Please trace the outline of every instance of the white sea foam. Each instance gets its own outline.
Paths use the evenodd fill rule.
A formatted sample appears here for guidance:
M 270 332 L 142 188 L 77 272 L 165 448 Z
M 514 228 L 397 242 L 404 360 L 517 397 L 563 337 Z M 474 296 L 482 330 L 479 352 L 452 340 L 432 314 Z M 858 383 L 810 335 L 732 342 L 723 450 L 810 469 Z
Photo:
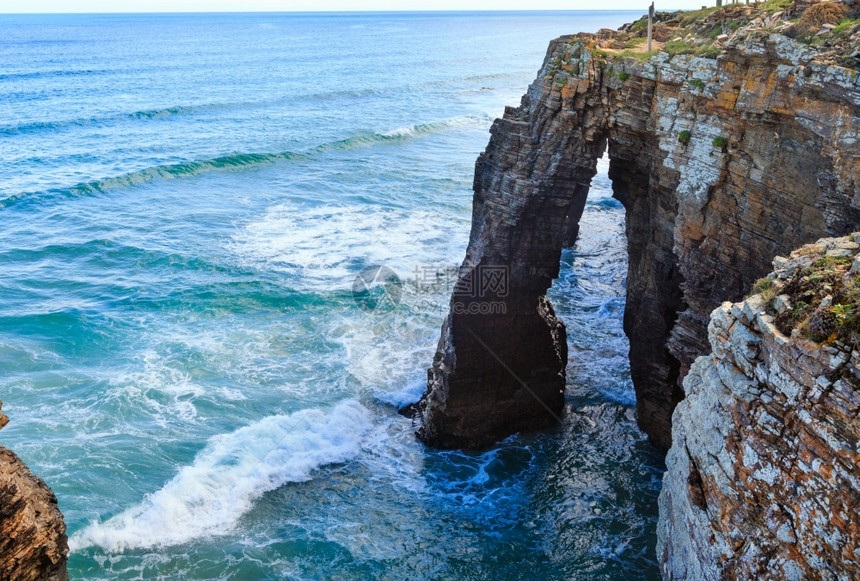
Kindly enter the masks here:
M 197 412 L 195 400 L 205 395 L 206 391 L 202 386 L 194 382 L 188 373 L 173 366 L 170 359 L 160 354 L 152 348 L 142 353 L 142 368 L 121 372 L 109 371 L 105 373 L 106 379 L 112 386 L 106 398 L 116 401 L 121 410 L 125 407 L 143 407 L 160 426 L 165 427 L 172 421 L 178 419 L 184 422 L 196 422 Z
M 440 320 L 427 321 L 405 310 L 393 316 L 377 316 L 369 315 L 340 330 L 339 334 L 330 338 L 339 342 L 345 347 L 349 374 L 354 378 L 379 401 L 398 407 L 417 402 L 426 387 L 426 363 L 431 360 L 438 340 Z
M 270 271 L 283 273 L 289 277 L 286 284 L 298 290 L 319 292 L 350 291 L 355 275 L 365 266 L 379 264 L 392 268 L 404 281 L 402 302 L 396 311 L 380 316 L 356 312 L 356 317 L 340 318 L 327 334 L 328 339 L 342 344 L 346 350 L 349 373 L 378 400 L 397 406 L 414 402 L 421 396 L 426 380 L 426 366 L 438 341 L 438 328 L 447 310 L 449 288 L 416 291 L 416 278 L 427 272 L 442 272 L 460 263 L 467 238 L 467 215 L 457 216 L 437 211 L 413 210 L 371 205 L 346 205 L 317 208 L 286 202 L 270 208 L 260 220 L 249 224 L 233 238 L 232 248 L 244 263 Z
M 462 216 L 461 236 L 453 235 L 459 229 L 452 227 L 452 216 L 430 211 L 406 211 L 389 207 L 348 205 L 307 208 L 288 203 L 274 206 L 258 221 L 249 224 L 234 237 L 233 249 L 244 263 L 297 276 L 291 284 L 299 290 L 329 291 L 337 288 L 348 289 L 359 270 L 364 267 L 377 264 L 389 266 L 402 278 L 410 277 L 418 265 L 447 265 L 461 261 L 467 234 L 466 215 Z
M 477 115 L 461 116 L 435 123 L 423 124 L 416 124 L 397 128 L 380 133 L 385 137 L 409 137 L 429 134 L 437 131 L 451 128 L 474 127 L 488 128 L 493 120 L 493 116 L 488 113 Z
M 162 488 L 144 499 L 141 503 L 101 523 L 93 523 L 71 537 L 70 546 L 73 552 L 96 544 L 113 553 L 129 549 L 177 545 L 199 537 L 229 532 L 262 494 L 290 482 L 301 482 L 311 479 L 314 470 L 327 464 L 347 461 L 359 453 L 363 437 L 372 428 L 369 412 L 356 400 L 346 400 L 328 411 L 317 409 L 307 410 L 288 415 L 271 416 L 234 432 L 213 437 L 191 464 L 182 468 L 177 475 Z
M 375 478 L 384 480 L 416 493 L 426 492 L 426 481 L 422 472 L 425 466 L 426 454 L 422 444 L 416 438 L 411 420 L 397 414 L 381 415 L 379 421 L 367 435 L 362 444 L 363 453 L 359 461 L 370 469 Z

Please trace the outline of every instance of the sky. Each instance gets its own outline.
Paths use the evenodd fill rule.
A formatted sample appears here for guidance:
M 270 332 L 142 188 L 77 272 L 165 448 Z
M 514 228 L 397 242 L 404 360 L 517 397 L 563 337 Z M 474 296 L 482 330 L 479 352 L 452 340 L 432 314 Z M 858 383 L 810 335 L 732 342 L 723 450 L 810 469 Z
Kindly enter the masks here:
M 0 0 L 0 13 L 165 12 L 234 12 L 257 11 L 287 12 L 294 11 L 362 11 L 367 10 L 390 11 L 413 10 L 541 10 L 640 10 L 646 12 L 650 0 L 532 0 L 528 2 L 520 0 L 304 0 Z M 696 9 L 709 2 L 702 0 L 672 0 L 664 6 L 656 5 L 657 10 Z

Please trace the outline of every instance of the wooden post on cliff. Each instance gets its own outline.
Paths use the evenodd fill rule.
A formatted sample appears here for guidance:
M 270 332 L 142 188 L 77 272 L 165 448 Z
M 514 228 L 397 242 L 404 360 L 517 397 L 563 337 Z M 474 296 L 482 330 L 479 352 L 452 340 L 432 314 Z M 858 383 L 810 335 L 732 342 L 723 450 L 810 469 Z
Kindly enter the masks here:
M 649 7 L 648 14 L 647 41 L 647 50 L 649 53 L 652 49 L 652 29 L 654 13 L 654 4 L 653 1 Z

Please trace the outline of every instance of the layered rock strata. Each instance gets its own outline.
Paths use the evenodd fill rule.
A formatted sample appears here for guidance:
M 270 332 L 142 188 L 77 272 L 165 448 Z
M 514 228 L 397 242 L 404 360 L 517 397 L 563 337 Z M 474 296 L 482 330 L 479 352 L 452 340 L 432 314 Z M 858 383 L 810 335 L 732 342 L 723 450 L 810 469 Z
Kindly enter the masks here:
M 7 581 L 66 581 L 68 577 L 66 566 L 68 547 L 65 524 L 54 494 L 41 479 L 32 474 L 18 456 L 4 447 L 0 447 L 0 579 Z M 0 428 L 8 423 L 8 418 L 0 413 Z
M 574 237 L 591 178 L 596 174 L 596 160 L 605 147 L 605 131 L 589 123 L 576 111 L 533 122 L 525 109 L 509 110 L 503 119 L 495 121 L 489 146 L 476 163 L 472 228 L 468 250 L 442 331 L 442 339 L 428 377 L 428 390 L 419 406 L 422 427 L 418 436 L 435 446 L 481 448 L 518 430 L 539 428 L 556 421 L 562 411 L 567 347 L 564 325 L 556 318 L 545 294 L 559 270 L 560 252 L 566 238 Z M 561 109 L 561 95 L 533 95 L 536 102 L 551 98 L 558 113 Z M 590 93 L 588 109 L 600 110 L 600 95 Z
M 857 277 L 860 259 L 860 234 L 851 239 L 825 240 L 794 253 L 790 259 L 778 258 L 764 294 L 757 294 L 740 303 L 725 303 L 712 312 L 708 332 L 711 354 L 696 359 L 684 381 L 686 397 L 674 411 L 673 439 L 659 502 L 658 554 L 664 579 L 786 579 L 856 580 L 860 567 L 860 367 L 860 352 L 857 348 L 860 311 Z M 823 344 L 809 339 L 811 319 L 823 310 L 835 314 Z M 822 298 L 817 304 L 805 305 L 801 298 L 812 296 L 810 287 L 820 286 Z M 779 328 L 791 313 L 799 323 L 787 336 Z M 803 291 L 793 297 L 775 294 L 792 287 Z
M 775 22 L 771 27 L 752 25 L 709 45 L 704 55 L 659 53 L 641 58 L 608 47 L 625 45 L 614 31 L 563 37 L 552 42 L 541 70 L 518 108 L 509 108 L 493 126 L 490 143 L 476 164 L 472 231 L 459 282 L 473 294 L 453 298 L 429 377 L 427 391 L 417 407 L 420 437 L 434 446 L 481 447 L 516 431 L 546 425 L 561 413 L 566 358 L 565 333 L 544 295 L 557 273 L 561 249 L 574 238 L 596 161 L 608 145 L 614 194 L 626 208 L 629 269 L 625 322 L 640 425 L 656 446 L 666 449 L 670 443 L 672 409 L 684 396 L 679 384 L 695 359 L 707 351 L 707 315 L 724 300 L 738 300 L 754 281 L 768 271 L 771 258 L 819 237 L 844 235 L 860 226 L 860 78 L 854 70 L 817 59 L 816 51 L 780 33 L 788 24 Z M 505 296 L 481 296 L 473 281 L 483 268 L 506 271 Z

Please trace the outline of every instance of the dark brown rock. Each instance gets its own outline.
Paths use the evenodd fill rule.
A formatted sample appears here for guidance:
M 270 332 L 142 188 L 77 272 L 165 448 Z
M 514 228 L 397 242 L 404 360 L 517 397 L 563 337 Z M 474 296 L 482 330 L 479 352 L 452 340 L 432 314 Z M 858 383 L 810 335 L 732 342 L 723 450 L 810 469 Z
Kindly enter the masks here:
M 65 524 L 54 494 L 41 479 L 32 474 L 18 456 L 4 447 L 0 447 L 0 578 L 4 581 L 68 581 L 66 566 L 68 547 Z M 0 413 L 0 419 L 7 418 Z
M 567 347 L 564 328 L 544 295 L 558 272 L 561 249 L 581 215 L 589 182 L 596 172 L 596 160 L 605 147 L 605 121 L 595 133 L 579 114 L 564 114 L 553 120 L 535 118 L 525 120 L 548 99 L 559 106 L 563 100 L 561 83 L 551 83 L 535 84 L 520 109 L 510 109 L 492 128 L 493 139 L 476 164 L 472 235 L 434 362 L 428 377 L 428 390 L 418 406 L 419 436 L 433 446 L 481 448 L 517 431 L 547 426 L 557 421 L 562 409 Z M 599 94 L 594 94 L 590 107 L 599 110 Z M 585 88 L 592 73 L 583 70 L 581 77 Z M 571 78 L 565 94 L 570 94 L 578 81 Z M 537 103 L 533 110 L 527 102 Z

